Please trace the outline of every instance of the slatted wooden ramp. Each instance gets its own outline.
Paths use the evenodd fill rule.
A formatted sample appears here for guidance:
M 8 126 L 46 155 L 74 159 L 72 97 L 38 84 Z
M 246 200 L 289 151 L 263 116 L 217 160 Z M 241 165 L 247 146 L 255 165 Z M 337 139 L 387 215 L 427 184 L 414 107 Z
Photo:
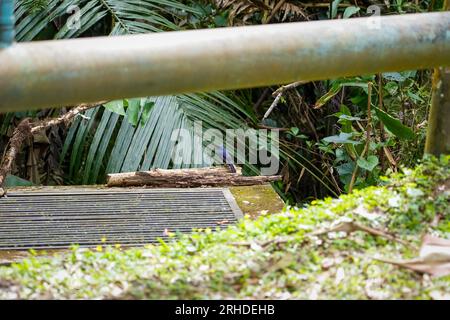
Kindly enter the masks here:
M 100 244 L 112 245 L 119 244 L 126 246 L 140 245 L 157 242 L 157 238 L 167 238 L 166 228 L 171 232 L 190 232 L 193 228 L 222 227 L 235 222 L 243 215 L 228 188 L 169 189 L 114 189 L 81 189 L 29 191 L 10 191 L 7 197 L 0 199 L 0 250 L 51 249 L 63 249 L 75 244 L 85 247 L 90 247 Z

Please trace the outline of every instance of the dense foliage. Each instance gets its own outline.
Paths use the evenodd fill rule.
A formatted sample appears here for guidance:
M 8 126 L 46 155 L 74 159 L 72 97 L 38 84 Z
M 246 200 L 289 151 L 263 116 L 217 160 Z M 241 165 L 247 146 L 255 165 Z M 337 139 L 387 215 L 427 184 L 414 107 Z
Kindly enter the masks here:
M 184 128 L 193 132 L 193 121 L 202 120 L 205 129 L 276 127 L 281 131 L 281 172 L 284 178 L 276 187 L 292 203 L 298 203 L 310 197 L 314 198 L 343 193 L 353 188 L 360 188 L 377 183 L 380 175 L 396 171 L 400 165 L 413 165 L 422 156 L 431 85 L 428 71 L 410 71 L 398 73 L 389 73 L 309 83 L 287 91 L 269 117 L 262 122 L 262 117 L 274 100 L 271 95 L 278 87 L 262 88 L 222 93 L 200 94 L 171 97 L 132 99 L 117 101 L 90 111 L 83 117 L 78 117 L 70 128 L 59 126 L 35 136 L 22 153 L 14 174 L 37 184 L 102 183 L 106 173 L 157 167 L 164 168 L 173 167 L 169 156 L 172 146 L 168 138 L 173 129 Z M 330 19 L 346 19 L 374 14 L 369 8 L 373 1 L 346 1 L 314 2 L 308 1 L 186 0 L 182 1 L 166 0 L 63 0 L 16 0 L 17 40 L 23 41 L 167 31 L 197 28 L 209 28 L 240 25 Z M 0 115 L 0 150 L 4 149 L 15 125 L 24 117 L 39 119 L 55 116 L 67 110 L 44 109 L 38 112 L 22 112 Z M 408 1 L 390 0 L 379 4 L 382 14 L 398 14 L 438 10 L 442 5 L 441 1 Z M 258 166 L 246 165 L 244 169 L 249 174 L 258 173 Z M 17 179 L 9 179 L 11 184 L 17 183 Z M 370 135 L 365 134 L 370 125 Z
M 385 186 L 369 187 L 335 199 L 316 200 L 304 208 L 289 207 L 282 213 L 267 214 L 253 220 L 247 217 L 235 226 L 215 232 L 209 229 L 197 231 L 190 235 L 174 236 L 173 241 L 143 248 L 121 250 L 119 243 L 115 248 L 98 246 L 96 250 L 75 248 L 70 252 L 50 258 L 32 257 L 7 267 L 0 268 L 0 298 L 11 298 L 231 298 L 284 299 L 288 298 L 375 299 L 398 298 L 407 299 L 450 298 L 450 276 L 432 278 L 376 259 L 408 259 L 418 255 L 417 248 L 423 235 L 428 234 L 446 239 L 450 233 L 450 156 L 439 159 L 428 159 L 414 170 L 405 169 L 402 174 L 395 174 L 383 179 Z M 316 232 L 350 222 L 382 231 L 384 237 L 360 231 L 350 232 Z

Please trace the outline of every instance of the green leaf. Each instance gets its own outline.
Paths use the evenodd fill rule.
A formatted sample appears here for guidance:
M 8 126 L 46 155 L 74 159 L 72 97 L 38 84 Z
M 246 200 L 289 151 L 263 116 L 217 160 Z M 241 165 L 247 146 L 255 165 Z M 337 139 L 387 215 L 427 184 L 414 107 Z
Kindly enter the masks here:
M 340 120 L 355 121 L 360 121 L 361 119 L 360 117 L 356 117 L 344 114 L 341 114 L 339 117 Z
M 349 108 L 345 105 L 343 103 L 340 107 L 340 112 L 336 113 L 335 116 L 339 117 L 338 123 L 342 124 L 341 131 L 346 133 L 350 133 L 353 131 L 352 126 L 351 120 L 345 118 L 350 117 L 351 119 L 351 112 Z
M 228 23 L 227 22 L 227 18 L 223 16 L 219 15 L 218 15 L 214 17 L 214 24 L 218 27 L 226 27 Z
M 360 157 L 357 161 L 358 166 L 368 171 L 371 171 L 378 165 L 379 161 L 377 156 L 371 155 L 372 156 L 368 156 L 367 159 L 361 158 Z
M 401 72 L 402 75 L 407 78 L 414 78 L 416 76 L 417 72 L 417 70 L 411 70 L 409 71 L 405 71 Z
M 317 100 L 315 104 L 314 108 L 319 108 L 323 106 L 325 104 L 331 99 L 339 92 L 341 88 L 341 84 L 334 84 L 328 92 Z
M 408 91 L 407 94 L 415 103 L 423 102 L 421 103 L 425 102 L 424 101 L 420 96 L 410 91 Z
M 332 2 L 331 17 L 333 20 L 337 15 L 338 9 L 339 3 L 340 5 L 341 0 L 335 0 Z
M 139 117 L 140 107 L 140 103 L 141 99 L 137 98 L 138 99 L 130 99 L 128 103 L 129 105 L 127 111 L 127 118 L 130 123 L 134 126 L 137 126 Z
M 408 127 L 404 125 L 397 119 L 393 117 L 387 113 L 378 108 L 375 107 L 376 113 L 378 117 L 382 122 L 387 129 L 393 134 L 402 139 L 408 140 L 416 138 L 415 137 L 415 133 Z
M 82 118 L 79 114 L 75 119 L 71 125 L 65 140 L 60 156 L 60 164 L 63 162 L 69 149 L 71 146 L 77 132 L 78 127 L 81 122 Z
M 43 33 L 54 28 L 52 21 L 66 19 L 69 7 L 74 5 L 79 8 L 80 28 L 74 28 L 66 22 L 55 35 L 53 33 L 45 34 L 46 39 L 53 37 L 57 39 L 77 37 L 99 25 L 104 17 L 109 15 L 113 20 L 113 26 L 110 35 L 145 33 L 180 29 L 179 22 L 184 16 L 199 15 L 202 11 L 194 6 L 187 5 L 175 0 L 148 0 L 144 1 L 126 0 L 46 0 L 47 4 L 42 10 L 34 14 L 29 14 L 26 5 L 27 1 L 17 1 L 16 18 L 18 22 L 16 27 L 17 41 L 29 41 L 42 37 Z
M 323 96 L 316 101 L 314 108 L 320 108 L 336 95 L 340 91 L 342 87 L 353 87 L 362 88 L 366 93 L 368 89 L 368 83 L 366 82 L 350 81 L 345 81 L 339 80 L 341 81 L 335 81 L 332 86 L 330 90 Z
M 299 132 L 299 128 L 297 127 L 293 127 L 291 128 L 291 132 L 294 136 L 298 136 L 297 135 Z
M 398 89 L 398 84 L 396 82 L 392 81 L 389 82 L 385 84 L 384 89 L 388 91 L 391 96 L 395 95 L 397 93 Z
M 344 19 L 348 18 L 360 11 L 360 8 L 355 6 L 350 6 L 345 9 L 343 16 Z
M 30 181 L 23 179 L 14 175 L 7 175 L 5 179 L 5 187 L 9 187 L 26 186 L 33 186 L 34 184 Z
M 413 71 L 393 72 L 382 73 L 383 78 L 388 79 L 386 80 L 393 81 L 402 82 L 408 79 L 409 78 L 414 78 L 417 72 L 413 70 Z
M 103 160 L 107 157 L 107 149 L 110 143 L 112 135 L 115 129 L 117 123 L 119 119 L 120 115 L 113 113 L 110 117 L 109 121 L 106 126 L 106 127 L 101 136 L 102 137 L 100 142 L 96 148 L 97 149 L 93 163 L 91 172 L 89 175 L 89 183 L 96 183 L 99 177 L 100 170 L 103 164 Z M 91 147 L 94 143 L 93 140 Z M 86 166 L 88 164 L 86 161 Z M 102 119 L 103 122 L 103 116 Z
M 367 105 L 367 96 L 365 95 L 359 94 L 361 95 L 355 95 L 355 96 L 350 98 L 350 100 L 354 105 L 358 105 L 358 106 L 362 104 Z
M 348 185 L 350 183 L 353 172 L 355 167 L 355 163 L 353 162 L 346 162 L 341 165 L 337 166 L 336 169 L 339 175 L 339 177 L 341 181 L 344 185 Z
M 382 74 L 382 77 L 387 80 L 392 81 L 402 82 L 406 80 L 408 78 L 397 72 L 387 72 Z
M 71 130 L 76 130 L 76 136 L 73 143 L 71 147 L 70 161 L 69 172 L 69 176 L 74 177 L 78 177 L 78 171 L 82 164 L 83 152 L 86 145 L 86 140 L 90 131 L 93 127 L 95 123 L 95 118 L 100 108 L 94 108 L 86 111 L 84 115 L 88 119 L 82 119 L 78 127 L 70 127 L 69 135 Z M 65 144 L 70 144 L 66 139 Z
M 105 104 L 104 103 L 104 107 L 110 111 L 118 114 L 123 116 L 127 113 L 125 113 L 124 104 L 124 100 L 117 100 L 109 102 Z
M 145 124 L 149 118 L 150 114 L 150 113 L 152 109 L 155 104 L 155 102 L 153 101 L 145 101 L 143 107 L 142 115 L 141 120 L 141 125 L 145 125 Z
M 108 110 L 105 110 L 99 123 L 95 130 L 95 134 L 89 148 L 88 155 L 85 162 L 85 166 L 83 178 L 82 183 L 86 184 L 90 183 L 91 175 L 91 169 L 95 162 L 95 156 L 99 150 L 99 146 L 101 142 L 105 143 L 109 142 L 109 137 L 105 137 L 105 132 L 108 128 L 108 123 L 110 118 L 113 113 Z
M 330 143 L 334 143 L 339 144 L 337 143 L 346 144 L 354 144 L 352 145 L 360 144 L 361 142 L 353 140 L 350 139 L 354 136 L 352 135 L 354 134 L 341 132 L 339 135 L 331 136 L 325 138 L 322 140 Z

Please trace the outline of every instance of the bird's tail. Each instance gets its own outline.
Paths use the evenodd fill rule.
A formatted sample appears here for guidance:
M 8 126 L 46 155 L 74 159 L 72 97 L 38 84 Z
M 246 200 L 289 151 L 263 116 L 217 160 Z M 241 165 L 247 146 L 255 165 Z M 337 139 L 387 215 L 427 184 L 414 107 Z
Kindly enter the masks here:
M 232 164 L 227 164 L 229 168 L 230 172 L 235 173 L 236 173 L 236 169 L 234 165 Z

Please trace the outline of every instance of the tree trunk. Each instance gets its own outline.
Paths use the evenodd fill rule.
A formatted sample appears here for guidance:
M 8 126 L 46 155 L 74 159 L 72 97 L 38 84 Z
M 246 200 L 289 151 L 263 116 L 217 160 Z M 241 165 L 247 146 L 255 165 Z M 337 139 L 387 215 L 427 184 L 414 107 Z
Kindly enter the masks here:
M 435 68 L 433 79 L 432 92 L 432 99 L 428 125 L 428 129 L 425 148 L 425 153 L 438 156 L 441 154 L 450 154 L 450 66 Z M 448 0 L 444 2 L 444 10 L 450 10 L 450 1 Z

